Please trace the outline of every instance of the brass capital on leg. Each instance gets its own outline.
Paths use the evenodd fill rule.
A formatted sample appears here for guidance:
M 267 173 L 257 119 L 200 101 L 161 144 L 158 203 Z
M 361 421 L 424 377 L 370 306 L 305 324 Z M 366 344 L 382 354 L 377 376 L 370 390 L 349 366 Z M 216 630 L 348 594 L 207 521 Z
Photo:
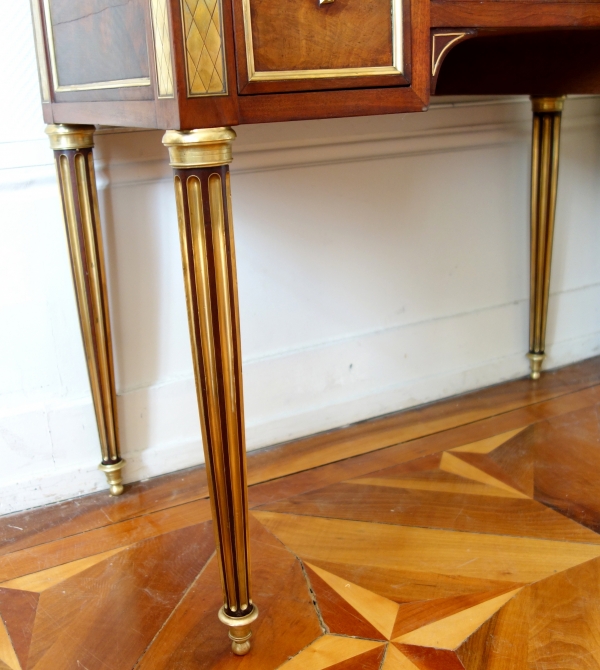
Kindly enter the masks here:
M 111 495 L 119 495 L 123 492 L 122 473 L 124 462 L 120 454 L 113 358 L 108 299 L 106 288 L 102 238 L 92 150 L 95 126 L 57 124 L 46 128 L 55 157 L 79 317 L 102 454 L 102 461 L 99 468 L 104 471 L 108 481 Z
M 250 588 L 247 488 L 240 335 L 236 270 L 228 164 L 232 159 L 231 146 L 236 134 L 230 127 L 187 131 L 168 131 L 162 140 L 168 148 L 173 169 L 191 344 L 217 550 L 224 595 L 224 603 L 219 619 L 229 627 L 233 653 L 244 656 L 250 649 L 250 625 L 259 614 L 251 599 Z
M 530 340 L 528 357 L 530 361 L 531 378 L 535 380 L 540 378 L 542 364 L 545 357 L 545 343 L 550 281 L 550 275 L 557 192 L 561 120 L 565 97 L 537 97 L 532 97 L 533 119 L 531 179 L 531 208 L 530 315 Z

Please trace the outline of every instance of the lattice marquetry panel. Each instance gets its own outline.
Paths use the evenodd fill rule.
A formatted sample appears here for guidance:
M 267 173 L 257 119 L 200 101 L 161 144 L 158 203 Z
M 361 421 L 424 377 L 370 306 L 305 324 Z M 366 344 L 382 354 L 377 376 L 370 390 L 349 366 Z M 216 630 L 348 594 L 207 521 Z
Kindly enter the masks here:
M 188 96 L 216 95 L 226 93 L 225 67 L 222 22 L 221 17 L 221 6 L 219 0 L 182 0 L 182 8 L 185 33 L 185 44 L 187 59 Z
M 174 92 L 169 23 L 169 18 L 167 6 L 167 0 L 151 0 L 152 17 L 155 51 L 159 97 L 173 97 Z

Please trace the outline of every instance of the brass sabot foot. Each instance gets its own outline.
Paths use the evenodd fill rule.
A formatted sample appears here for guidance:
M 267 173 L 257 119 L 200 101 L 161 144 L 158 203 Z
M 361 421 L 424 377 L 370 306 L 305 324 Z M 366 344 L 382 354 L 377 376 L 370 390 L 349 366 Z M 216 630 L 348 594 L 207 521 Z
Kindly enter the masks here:
M 118 496 L 122 494 L 124 490 L 122 475 L 122 469 L 126 462 L 122 459 L 117 462 L 108 464 L 101 463 L 98 468 L 105 473 L 109 486 L 110 496 Z
M 531 371 L 530 375 L 531 379 L 536 380 L 540 378 L 542 365 L 545 358 L 545 353 L 531 353 L 531 352 L 527 354 L 528 359 L 529 357 Z
M 223 607 L 219 610 L 218 617 L 221 622 L 230 628 L 229 636 L 232 641 L 232 650 L 234 654 L 241 656 L 245 655 L 250 651 L 251 647 L 250 639 L 252 635 L 250 626 L 257 618 L 259 613 L 257 606 L 253 604 L 253 610 L 248 614 L 241 617 L 233 617 L 228 615 Z

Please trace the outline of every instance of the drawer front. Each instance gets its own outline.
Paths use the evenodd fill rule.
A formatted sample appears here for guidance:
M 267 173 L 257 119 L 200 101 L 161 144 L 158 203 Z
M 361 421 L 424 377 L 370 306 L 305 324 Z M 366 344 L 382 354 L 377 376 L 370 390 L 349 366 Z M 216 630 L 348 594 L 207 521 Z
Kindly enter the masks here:
M 305 90 L 407 84 L 407 41 L 404 34 L 404 15 L 406 3 L 400 0 L 236 0 L 236 37 L 240 94 L 287 90 Z

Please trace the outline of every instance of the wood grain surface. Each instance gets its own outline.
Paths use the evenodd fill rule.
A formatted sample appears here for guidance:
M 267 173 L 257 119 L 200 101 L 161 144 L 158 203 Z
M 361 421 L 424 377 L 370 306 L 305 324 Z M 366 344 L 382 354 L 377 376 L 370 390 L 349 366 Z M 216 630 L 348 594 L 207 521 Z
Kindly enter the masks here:
M 101 82 L 149 77 L 149 62 L 145 28 L 146 20 L 145 6 L 142 0 L 129 0 L 125 3 L 112 0 L 49 0 L 59 81 L 61 85 L 95 84 Z
M 368 67 L 392 65 L 392 13 L 390 0 L 340 0 L 321 6 L 316 2 L 281 3 L 276 0 L 251 0 L 250 5 L 256 71 L 299 70 Z
M 191 470 L 133 486 L 116 502 L 96 496 L 3 518 L 0 563 L 0 669 L 21 670 L 234 670 L 597 670 L 600 666 L 600 547 L 597 473 L 600 469 L 600 390 L 597 359 L 550 375 L 546 385 L 516 382 L 260 453 L 250 470 L 254 483 L 251 529 L 252 583 L 260 615 L 254 627 L 253 650 L 243 659 L 232 657 L 227 633 L 216 617 L 222 595 L 203 471 Z

